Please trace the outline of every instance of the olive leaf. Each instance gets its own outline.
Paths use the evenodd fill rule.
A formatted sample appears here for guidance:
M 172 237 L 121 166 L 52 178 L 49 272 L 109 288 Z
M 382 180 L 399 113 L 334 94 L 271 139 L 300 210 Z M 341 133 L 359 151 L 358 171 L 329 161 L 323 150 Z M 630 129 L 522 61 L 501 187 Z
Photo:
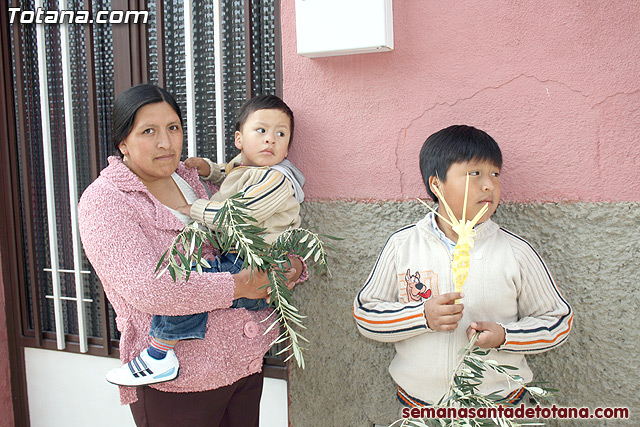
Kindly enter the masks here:
M 283 347 L 277 354 L 290 353 L 284 361 L 294 358 L 299 367 L 305 368 L 302 343 L 309 341 L 299 333 L 297 329 L 306 329 L 303 323 L 305 317 L 299 313 L 293 302 L 293 293 L 287 286 L 288 281 L 285 274 L 291 268 L 288 254 L 294 254 L 302 258 L 309 265 L 313 265 L 318 274 L 330 274 L 327 258 L 327 250 L 336 250 L 333 246 L 324 242 L 322 238 L 333 240 L 343 240 L 337 237 L 321 234 L 317 234 L 303 228 L 288 228 L 270 246 L 263 238 L 265 229 L 256 226 L 254 218 L 249 215 L 250 209 L 247 205 L 250 199 L 240 192 L 224 201 L 208 228 L 201 227 L 194 222 L 184 227 L 161 257 L 155 269 L 156 278 L 168 271 L 174 281 L 188 280 L 193 268 L 201 275 L 203 268 L 211 267 L 203 255 L 202 245 L 209 244 L 223 253 L 235 251 L 243 261 L 242 268 L 256 269 L 267 272 L 270 280 L 270 298 L 274 311 L 265 321 L 275 315 L 275 319 L 267 329 L 265 334 L 280 324 L 280 334 L 271 345 L 284 343 Z

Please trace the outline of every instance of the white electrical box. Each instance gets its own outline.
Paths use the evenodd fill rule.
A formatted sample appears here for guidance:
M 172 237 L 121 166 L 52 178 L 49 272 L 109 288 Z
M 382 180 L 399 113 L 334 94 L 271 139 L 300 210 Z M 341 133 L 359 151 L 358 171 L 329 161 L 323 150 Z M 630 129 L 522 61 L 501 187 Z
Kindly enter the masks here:
M 297 53 L 310 58 L 343 55 L 389 51 L 393 51 L 393 33 L 392 0 L 295 0 L 297 41 Z

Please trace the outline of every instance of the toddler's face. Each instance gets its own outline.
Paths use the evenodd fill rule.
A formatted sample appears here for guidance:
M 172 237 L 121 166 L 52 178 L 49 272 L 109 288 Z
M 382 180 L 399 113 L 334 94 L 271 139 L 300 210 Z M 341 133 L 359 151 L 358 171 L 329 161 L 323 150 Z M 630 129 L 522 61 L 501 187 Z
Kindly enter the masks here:
M 242 160 L 244 165 L 251 166 L 272 166 L 280 162 L 287 156 L 290 137 L 290 120 L 288 115 L 281 110 L 273 109 L 262 109 L 251 113 L 240 130 L 235 132 L 235 146 L 242 151 Z
M 491 217 L 497 208 L 501 197 L 500 169 L 492 163 L 485 161 L 473 161 L 452 163 L 447 172 L 445 181 L 439 181 L 439 187 L 445 199 L 458 219 L 462 219 L 466 180 L 467 174 L 469 174 L 469 185 L 466 215 L 466 220 L 472 220 L 483 206 L 488 203 L 488 209 L 479 222 L 483 222 Z M 437 185 L 438 181 L 434 176 L 429 179 L 430 185 Z M 444 207 L 439 207 L 439 213 L 447 218 Z

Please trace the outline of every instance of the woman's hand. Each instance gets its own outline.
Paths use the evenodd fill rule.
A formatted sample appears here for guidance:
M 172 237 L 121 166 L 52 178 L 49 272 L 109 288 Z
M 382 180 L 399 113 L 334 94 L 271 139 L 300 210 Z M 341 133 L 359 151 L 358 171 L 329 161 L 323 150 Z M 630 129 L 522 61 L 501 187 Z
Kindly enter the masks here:
M 233 275 L 235 285 L 234 300 L 242 297 L 250 299 L 255 299 L 268 298 L 270 291 L 268 286 L 270 282 L 266 272 L 257 270 L 244 269 Z M 298 257 L 294 256 L 288 256 L 292 266 L 284 273 L 288 281 L 287 286 L 290 290 L 295 286 L 295 282 L 299 277 L 303 268 L 302 263 Z
M 258 270 L 253 270 L 246 268 L 233 275 L 235 287 L 233 300 L 240 298 L 257 299 L 266 298 L 267 294 L 267 286 L 269 283 L 269 279 L 266 272 Z
M 291 264 L 289 271 L 284 275 L 290 280 L 287 285 L 288 289 L 292 290 L 301 274 L 303 267 L 302 262 L 298 256 L 289 255 L 288 257 Z M 268 295 L 266 299 L 267 303 L 271 303 L 271 287 L 268 287 L 267 290 Z
M 291 264 L 291 268 L 294 274 L 290 278 L 291 281 L 296 282 L 302 273 L 303 271 L 303 264 L 301 260 L 298 256 L 290 255 L 288 257 Z M 289 277 L 286 273 L 285 276 Z

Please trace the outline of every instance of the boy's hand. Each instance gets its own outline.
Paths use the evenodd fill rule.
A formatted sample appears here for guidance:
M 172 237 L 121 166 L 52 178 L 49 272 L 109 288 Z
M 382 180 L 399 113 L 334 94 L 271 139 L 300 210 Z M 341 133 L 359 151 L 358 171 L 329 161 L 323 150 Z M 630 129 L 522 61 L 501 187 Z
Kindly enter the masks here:
M 191 157 L 184 160 L 184 165 L 188 168 L 196 168 L 199 176 L 205 176 L 203 177 L 209 176 L 211 172 L 209 164 L 202 158 L 196 157 Z
M 186 215 L 191 216 L 190 214 L 191 206 L 193 205 L 182 205 L 184 206 L 177 207 L 176 210 Z
M 427 321 L 427 325 L 431 330 L 438 331 L 451 331 L 456 329 L 463 314 L 463 304 L 455 304 L 455 300 L 463 298 L 464 294 L 457 292 L 452 292 L 437 296 L 437 297 L 428 299 L 425 303 L 424 310 Z
M 501 346 L 505 340 L 505 331 L 503 327 L 495 322 L 482 321 L 480 322 L 472 322 L 467 330 L 467 335 L 470 340 L 477 331 L 481 332 L 475 344 L 481 348 L 496 348 Z

